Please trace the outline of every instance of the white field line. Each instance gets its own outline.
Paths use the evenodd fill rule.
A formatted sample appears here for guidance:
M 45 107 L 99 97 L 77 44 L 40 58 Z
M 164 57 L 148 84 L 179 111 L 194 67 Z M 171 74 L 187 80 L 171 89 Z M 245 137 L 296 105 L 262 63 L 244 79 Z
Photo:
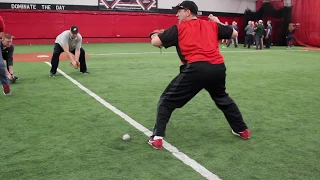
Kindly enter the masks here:
M 121 117 L 130 124 L 143 133 L 148 137 L 152 135 L 152 132 L 140 124 L 124 113 L 119 110 L 115 107 L 97 95 L 77 81 L 71 77 L 61 70 L 57 68 L 57 71 L 74 84 L 91 96 L 103 105 L 113 112 Z M 221 180 L 219 177 L 208 170 L 200 164 L 195 161 L 182 152 L 181 152 L 175 147 L 169 143 L 165 141 L 164 142 L 163 147 L 173 154 L 173 155 L 187 165 L 188 165 L 201 175 L 207 179 L 210 180 Z M 52 65 L 48 62 L 44 62 L 50 66 Z

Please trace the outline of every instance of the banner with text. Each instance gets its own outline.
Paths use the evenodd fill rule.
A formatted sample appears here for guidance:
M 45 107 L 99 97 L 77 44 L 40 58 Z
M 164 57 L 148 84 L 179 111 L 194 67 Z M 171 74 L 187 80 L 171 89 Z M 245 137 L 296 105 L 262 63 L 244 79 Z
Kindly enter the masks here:
M 157 12 L 157 0 L 99 0 L 99 10 L 103 10 L 120 11 L 142 11 L 153 12 Z
M 21 10 L 47 10 L 45 11 L 54 10 L 60 11 L 69 10 L 82 10 L 91 11 L 89 10 L 97 11 L 99 7 L 95 6 L 88 6 L 70 5 L 52 4 L 41 4 L 23 3 L 0 3 L 0 9 L 4 9 Z

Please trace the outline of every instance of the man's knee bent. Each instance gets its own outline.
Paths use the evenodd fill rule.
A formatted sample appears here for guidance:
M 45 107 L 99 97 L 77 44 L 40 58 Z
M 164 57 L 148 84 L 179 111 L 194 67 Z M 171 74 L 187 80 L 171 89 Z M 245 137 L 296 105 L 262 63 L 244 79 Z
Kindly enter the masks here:
M 53 59 L 58 59 L 58 61 L 61 53 L 62 52 L 54 52 L 52 58 Z
M 181 108 L 186 104 L 182 102 L 174 102 L 169 100 L 165 98 L 160 98 L 160 99 L 158 103 L 158 107 L 163 106 L 165 106 L 172 109 Z
M 63 50 L 59 44 L 56 44 L 54 48 L 53 56 L 56 57 L 58 56 L 59 58 L 60 54 L 64 51 Z
M 232 104 L 234 104 L 234 102 L 232 98 L 227 95 L 223 96 L 217 97 L 215 97 L 213 99 L 217 106 L 226 106 Z

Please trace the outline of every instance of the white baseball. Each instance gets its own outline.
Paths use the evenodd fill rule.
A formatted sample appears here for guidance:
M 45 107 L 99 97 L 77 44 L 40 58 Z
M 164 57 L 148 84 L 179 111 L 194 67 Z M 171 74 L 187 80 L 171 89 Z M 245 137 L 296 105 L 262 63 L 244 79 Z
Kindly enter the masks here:
M 130 135 L 126 134 L 124 135 L 123 135 L 122 139 L 125 141 L 131 140 L 129 139 L 131 138 Z

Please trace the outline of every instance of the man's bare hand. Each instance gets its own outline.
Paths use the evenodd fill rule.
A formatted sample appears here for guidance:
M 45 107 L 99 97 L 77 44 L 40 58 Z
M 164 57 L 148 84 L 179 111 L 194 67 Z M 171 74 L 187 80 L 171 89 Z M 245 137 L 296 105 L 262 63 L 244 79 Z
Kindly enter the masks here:
M 76 69 L 78 69 L 80 65 L 80 62 L 79 61 L 71 60 L 69 63 L 69 65 Z
M 158 35 L 164 32 L 166 30 L 164 29 L 159 29 L 155 30 L 149 34 L 150 38 L 155 37 L 153 36 Z
M 12 76 L 14 75 L 8 74 L 7 77 L 8 80 L 12 81 L 14 77 Z
M 219 21 L 218 17 L 214 16 L 211 14 L 208 16 L 209 21 L 214 21 L 212 22 L 220 23 L 220 19 Z

